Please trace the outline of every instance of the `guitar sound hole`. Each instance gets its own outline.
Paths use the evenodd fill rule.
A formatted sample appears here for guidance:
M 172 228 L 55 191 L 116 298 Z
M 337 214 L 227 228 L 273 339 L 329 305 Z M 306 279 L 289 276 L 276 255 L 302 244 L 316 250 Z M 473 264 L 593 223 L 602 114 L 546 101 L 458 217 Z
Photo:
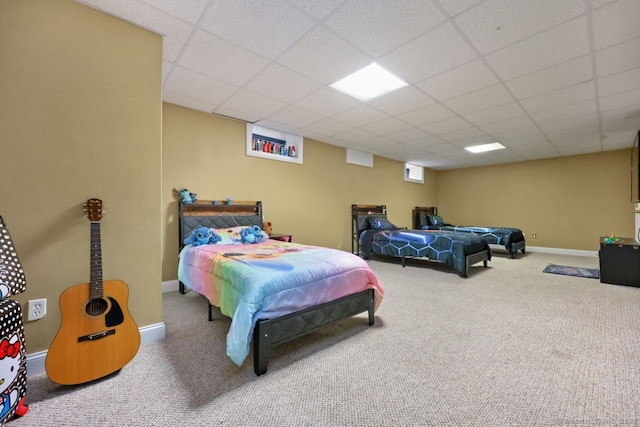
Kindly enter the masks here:
M 89 315 L 94 316 L 100 315 L 106 311 L 108 306 L 107 302 L 103 299 L 94 299 L 89 301 L 86 307 L 86 311 Z

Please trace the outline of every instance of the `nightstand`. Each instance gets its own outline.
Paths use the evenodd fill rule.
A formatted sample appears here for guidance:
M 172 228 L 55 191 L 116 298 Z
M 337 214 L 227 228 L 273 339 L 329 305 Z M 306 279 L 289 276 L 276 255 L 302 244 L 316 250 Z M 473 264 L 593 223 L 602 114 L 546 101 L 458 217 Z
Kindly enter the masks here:
M 605 243 L 604 237 L 601 237 L 599 254 L 600 264 L 600 282 L 604 283 L 640 287 L 640 243 L 630 238 L 626 237 L 622 238 L 620 242 L 609 243 Z
M 282 241 L 287 242 L 292 242 L 292 235 L 286 234 L 276 234 L 274 233 L 269 236 L 270 239 Z

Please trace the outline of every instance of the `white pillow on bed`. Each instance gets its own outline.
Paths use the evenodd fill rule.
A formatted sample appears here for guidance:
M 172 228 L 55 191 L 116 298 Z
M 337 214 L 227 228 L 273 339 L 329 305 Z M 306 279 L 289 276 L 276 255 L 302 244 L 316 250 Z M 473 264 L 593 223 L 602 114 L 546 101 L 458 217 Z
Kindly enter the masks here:
M 241 230 L 248 226 L 234 226 L 236 227 L 222 228 L 217 228 L 211 229 L 221 237 L 221 241 L 217 244 L 244 244 L 241 239 Z M 266 241 L 269 238 L 268 234 L 261 229 L 261 233 Z

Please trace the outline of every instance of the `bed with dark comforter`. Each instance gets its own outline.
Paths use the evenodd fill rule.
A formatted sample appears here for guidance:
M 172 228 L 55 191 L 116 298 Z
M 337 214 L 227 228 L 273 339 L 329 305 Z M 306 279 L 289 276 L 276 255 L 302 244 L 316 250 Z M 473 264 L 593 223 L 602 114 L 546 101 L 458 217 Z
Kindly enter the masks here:
M 461 233 L 474 234 L 485 240 L 488 244 L 492 245 L 503 246 L 509 253 L 511 258 L 515 258 L 518 250 L 524 253 L 526 244 L 523 232 L 519 228 L 504 227 L 458 226 L 446 223 L 438 214 L 436 207 L 415 207 L 413 214 L 413 228 L 420 229 L 450 231 Z
M 366 259 L 372 255 L 392 256 L 401 258 L 403 267 L 407 258 L 420 258 L 443 263 L 453 268 L 462 277 L 468 277 L 470 266 L 481 261 L 487 268 L 487 261 L 491 259 L 491 252 L 489 246 L 485 240 L 473 234 L 434 230 L 406 229 L 397 227 L 387 220 L 385 205 L 352 205 L 352 228 L 353 238 L 352 251 Z

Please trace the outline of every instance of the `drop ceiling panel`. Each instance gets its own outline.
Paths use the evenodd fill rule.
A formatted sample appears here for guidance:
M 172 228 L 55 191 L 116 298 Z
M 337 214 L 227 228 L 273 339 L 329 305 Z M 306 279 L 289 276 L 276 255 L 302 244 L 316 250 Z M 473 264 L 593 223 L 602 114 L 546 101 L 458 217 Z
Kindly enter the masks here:
M 468 121 L 475 125 L 485 125 L 493 123 L 501 123 L 508 119 L 511 119 L 525 115 L 524 110 L 515 102 L 511 102 L 499 106 L 486 109 L 472 113 L 466 114 L 465 117 Z
M 595 88 L 593 82 L 586 82 L 572 86 L 522 100 L 521 104 L 528 113 L 534 113 L 581 102 L 595 99 Z
M 163 93 L 163 102 L 174 104 L 185 107 L 195 110 L 208 113 L 212 112 L 217 106 L 216 104 L 212 104 L 185 96 L 180 94 L 176 94 L 166 90 Z
M 319 83 L 288 69 L 276 63 L 271 63 L 251 80 L 246 84 L 245 88 L 252 91 L 263 94 L 271 98 L 287 103 L 292 103 L 324 87 Z
M 238 87 L 197 73 L 183 68 L 174 68 L 164 84 L 164 90 L 177 94 L 208 103 L 217 105 L 223 102 L 234 93 L 238 90 Z
M 244 89 L 240 89 L 232 95 L 229 99 L 224 102 L 223 106 L 240 112 L 247 113 L 267 118 L 279 110 L 283 109 L 286 104 L 266 97 L 256 93 Z
M 352 0 L 346 2 L 334 13 L 325 20 L 324 24 L 348 41 L 373 57 L 378 57 L 415 38 L 426 31 L 445 21 L 446 17 L 430 2 L 422 0 L 403 0 L 400 8 L 396 2 L 378 2 L 373 8 L 370 0 Z
M 452 17 L 454 17 L 460 13 L 465 11 L 485 0 L 439 0 L 439 2 L 442 6 L 448 13 Z
M 356 143 L 365 143 L 367 140 L 372 139 L 378 136 L 362 129 L 352 129 L 338 134 L 335 137 L 347 142 Z
M 411 83 L 415 83 L 475 59 L 477 55 L 473 49 L 453 27 L 450 23 L 445 23 L 378 59 L 378 63 L 399 77 Z
M 201 25 L 207 31 L 246 49 L 271 59 L 275 59 L 315 25 L 316 21 L 305 13 L 284 0 L 255 1 L 251 0 L 213 0 L 211 5 Z
M 405 122 L 394 117 L 389 117 L 389 118 L 378 121 L 362 126 L 363 129 L 378 135 L 387 135 L 398 132 L 413 128 L 413 126 Z
M 320 1 L 314 0 L 289 0 L 290 2 L 298 7 L 305 12 L 319 21 L 323 19 L 337 8 L 345 0 L 324 0 Z
M 377 98 L 370 100 L 368 104 L 388 114 L 397 115 L 415 110 L 422 107 L 428 106 L 435 103 L 435 101 L 418 89 L 412 86 L 407 86 Z
M 585 116 L 581 116 L 569 119 L 551 122 L 552 123 L 544 123 L 540 125 L 540 129 L 547 135 L 551 137 L 554 132 L 571 130 L 576 129 L 583 128 L 586 126 L 597 126 L 599 122 L 597 114 L 590 114 Z
M 455 68 L 447 72 L 417 83 L 416 86 L 437 100 L 442 101 L 475 91 L 498 83 L 498 80 L 492 71 L 480 60 L 475 60 Z
M 293 70 L 324 84 L 330 84 L 372 63 L 372 58 L 366 55 L 361 51 L 345 41 L 337 35 L 322 25 L 318 25 L 300 39 L 277 59 L 277 62 Z
M 300 128 L 322 120 L 323 117 L 315 113 L 307 111 L 295 106 L 290 105 L 276 112 L 268 117 L 269 120 L 285 123 L 296 128 Z
M 386 137 L 398 142 L 407 143 L 412 143 L 417 141 L 421 142 L 426 140 L 430 138 L 430 135 L 423 131 L 417 128 L 410 128 L 404 130 L 386 135 Z
M 637 38 L 596 52 L 596 62 L 598 77 L 606 76 L 640 67 L 640 55 L 637 54 L 640 52 L 640 38 Z
M 334 119 L 353 126 L 361 126 L 385 119 L 389 117 L 388 115 L 365 104 L 360 104 L 358 106 L 337 114 L 332 117 Z
M 486 60 L 503 80 L 508 80 L 536 71 L 549 67 L 586 54 L 590 51 L 585 17 L 580 17 L 559 26 L 486 56 Z M 560 39 L 563 43 L 557 43 Z
M 504 132 L 522 129 L 534 126 L 533 121 L 527 116 L 521 116 L 514 118 L 497 122 L 489 123 L 478 127 L 485 132 L 491 135 L 499 134 Z
M 419 127 L 432 135 L 440 135 L 452 132 L 469 128 L 473 126 L 472 124 L 460 117 L 453 117 L 451 118 L 440 121 L 427 124 Z
M 501 83 L 472 93 L 445 101 L 442 103 L 458 114 L 465 114 L 486 109 L 514 101 L 514 99 Z
M 471 40 L 481 53 L 487 54 L 498 50 L 561 24 L 584 13 L 584 0 L 534 0 L 488 0 L 480 7 L 472 9 L 456 17 L 455 20 L 462 30 Z
M 637 68 L 630 70 L 598 79 L 599 94 L 602 96 L 606 96 L 640 88 L 640 68 Z
M 398 118 L 406 122 L 418 127 L 422 125 L 454 117 L 456 115 L 451 110 L 439 104 L 432 104 L 432 105 L 420 108 L 407 113 L 399 114 Z
M 361 101 L 336 90 L 330 87 L 323 86 L 320 90 L 316 91 L 296 102 L 295 105 L 301 108 L 317 113 L 326 117 L 334 115 L 341 112 L 355 107 L 361 104 Z
M 597 111 L 595 100 L 593 101 L 587 101 L 562 107 L 531 114 L 532 119 L 538 124 L 551 123 L 556 121 L 574 118 L 596 113 Z
M 313 132 L 327 136 L 332 136 L 348 130 L 352 129 L 352 127 L 348 125 L 338 121 L 328 118 L 311 124 L 304 127 Z
M 595 48 L 598 50 L 632 39 L 640 37 L 640 1 L 636 0 L 620 0 L 593 11 L 593 27 Z
M 581 57 L 529 74 L 507 81 L 506 85 L 516 98 L 523 99 L 580 83 L 591 80 L 593 77 L 591 56 L 586 55 Z
M 268 62 L 265 58 L 243 49 L 237 47 L 225 40 L 204 31 L 197 31 L 189 44 L 185 49 L 180 60 L 181 66 L 216 79 L 239 86 L 245 84 L 259 72 L 267 67 Z
M 194 25 L 199 21 L 200 17 L 204 12 L 209 0 L 189 0 L 177 2 L 174 0 L 144 0 L 144 2 L 152 6 L 187 22 Z M 113 0 L 109 1 L 113 4 Z
M 600 107 L 602 111 L 613 110 L 628 107 L 633 107 L 638 105 L 638 99 L 640 99 L 640 89 L 630 91 L 626 92 L 603 97 L 600 101 Z

